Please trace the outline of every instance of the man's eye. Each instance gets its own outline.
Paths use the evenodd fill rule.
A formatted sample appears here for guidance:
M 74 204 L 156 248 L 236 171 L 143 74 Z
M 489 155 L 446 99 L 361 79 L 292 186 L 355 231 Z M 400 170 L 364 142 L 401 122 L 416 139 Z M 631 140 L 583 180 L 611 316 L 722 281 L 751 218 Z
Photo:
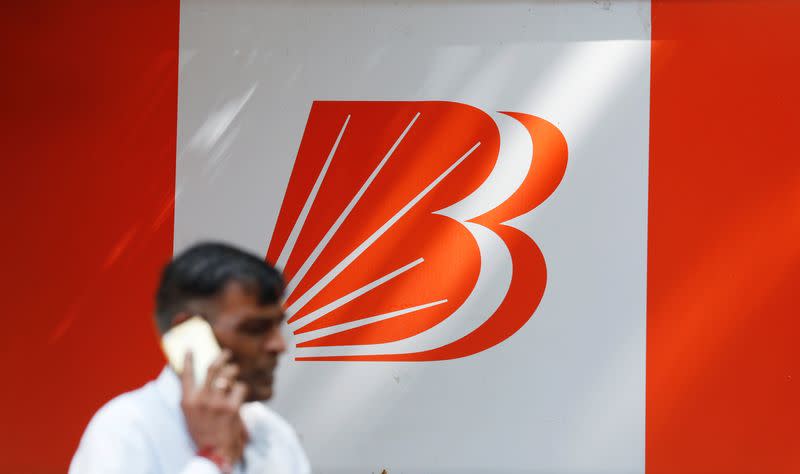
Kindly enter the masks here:
M 260 335 L 265 333 L 275 326 L 271 323 L 259 323 L 257 324 L 249 325 L 241 327 L 240 331 L 246 334 L 253 335 Z
M 256 335 L 262 334 L 267 331 L 265 327 L 249 327 L 247 328 L 243 328 L 242 331 L 243 332 L 247 334 Z

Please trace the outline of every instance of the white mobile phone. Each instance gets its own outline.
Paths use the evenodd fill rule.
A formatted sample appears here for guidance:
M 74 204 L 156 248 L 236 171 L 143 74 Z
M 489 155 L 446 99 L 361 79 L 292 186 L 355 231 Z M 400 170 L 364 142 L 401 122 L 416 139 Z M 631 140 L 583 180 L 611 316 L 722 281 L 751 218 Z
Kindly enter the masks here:
M 162 347 L 170 364 L 177 373 L 182 373 L 184 360 L 187 351 L 192 350 L 195 380 L 197 385 L 203 383 L 210 365 L 221 354 L 221 349 L 208 322 L 200 316 L 194 316 L 188 320 L 175 326 L 165 333 L 162 338 Z

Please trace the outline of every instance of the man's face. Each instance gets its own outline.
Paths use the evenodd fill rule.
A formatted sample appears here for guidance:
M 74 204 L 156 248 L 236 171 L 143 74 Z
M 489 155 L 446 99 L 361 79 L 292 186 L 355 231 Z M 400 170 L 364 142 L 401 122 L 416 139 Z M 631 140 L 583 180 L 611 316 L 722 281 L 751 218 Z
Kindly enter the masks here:
M 222 347 L 229 349 L 232 353 L 232 360 L 240 369 L 238 379 L 248 387 L 247 401 L 266 400 L 273 395 L 273 372 L 276 367 L 279 355 L 287 349 L 280 327 L 285 315 L 280 304 L 259 305 L 257 296 L 250 292 L 238 282 L 230 282 L 214 302 L 216 315 L 210 319 L 215 334 Z

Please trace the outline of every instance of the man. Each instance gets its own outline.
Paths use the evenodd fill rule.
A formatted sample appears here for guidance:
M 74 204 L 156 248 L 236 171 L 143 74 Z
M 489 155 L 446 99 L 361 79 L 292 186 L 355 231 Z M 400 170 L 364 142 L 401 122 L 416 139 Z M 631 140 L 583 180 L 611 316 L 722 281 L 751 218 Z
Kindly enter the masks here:
M 202 315 L 210 324 L 223 352 L 208 369 L 204 382 L 196 386 L 193 371 L 186 369 L 179 375 L 167 366 L 157 379 L 138 389 L 115 398 L 96 413 L 86 430 L 70 467 L 70 474 L 103 474 L 126 473 L 147 474 L 310 473 L 308 461 L 291 427 L 261 402 L 272 397 L 274 371 L 279 355 L 287 349 L 280 328 L 284 315 L 280 302 L 284 286 L 281 274 L 261 259 L 224 244 L 207 243 L 194 246 L 178 256 L 164 269 L 156 300 L 156 320 L 161 333 L 196 315 Z M 184 367 L 192 367 L 191 353 L 186 356 Z

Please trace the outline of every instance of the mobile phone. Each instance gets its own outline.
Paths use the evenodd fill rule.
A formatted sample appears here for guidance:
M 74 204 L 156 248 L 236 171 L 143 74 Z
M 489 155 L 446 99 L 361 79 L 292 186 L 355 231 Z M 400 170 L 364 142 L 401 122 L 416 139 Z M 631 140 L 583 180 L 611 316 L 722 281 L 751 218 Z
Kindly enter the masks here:
M 210 365 L 221 354 L 221 349 L 209 323 L 202 316 L 194 316 L 168 330 L 162 337 L 162 347 L 170 365 L 179 375 L 185 369 L 183 365 L 186 352 L 192 350 L 195 380 L 197 385 L 203 383 Z

